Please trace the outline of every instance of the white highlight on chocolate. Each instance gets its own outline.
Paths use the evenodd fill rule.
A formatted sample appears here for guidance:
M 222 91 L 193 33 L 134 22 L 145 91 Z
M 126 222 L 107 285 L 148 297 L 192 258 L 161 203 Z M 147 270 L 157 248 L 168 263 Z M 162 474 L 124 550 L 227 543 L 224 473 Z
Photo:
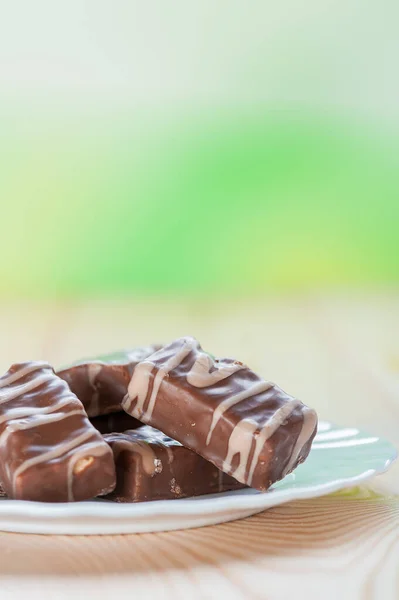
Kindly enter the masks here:
M 187 376 L 187 382 L 193 386 L 198 388 L 202 388 L 210 386 L 230 376 L 234 373 L 246 367 L 244 364 L 236 362 L 224 364 L 215 364 L 211 357 L 205 353 L 201 352 L 195 362 Z M 209 371 L 213 367 L 215 367 L 213 371 Z
M 316 412 L 305 405 L 303 405 L 302 409 L 303 419 L 302 428 L 294 446 L 289 461 L 286 466 L 284 470 L 283 476 L 287 475 L 294 467 L 299 457 L 301 451 L 305 444 L 307 443 L 315 429 L 317 424 L 317 416 Z
M 244 400 L 256 395 L 264 392 L 273 387 L 273 383 L 265 381 L 261 381 L 235 395 L 229 397 L 224 400 L 216 407 L 214 411 L 210 428 L 207 437 L 206 444 L 209 445 L 214 430 L 218 422 L 222 416 L 228 409 Z
M 31 373 L 37 370 L 44 369 L 44 368 L 52 370 L 52 369 L 48 363 L 40 361 L 36 362 L 30 363 L 22 369 L 20 369 L 14 373 L 10 375 L 0 378 L 0 389 L 9 385 Z
M 1 392 L 0 400 L 0 404 L 3 404 L 7 402 L 15 399 L 24 394 L 33 390 L 54 378 L 54 373 L 52 372 L 46 375 L 42 375 L 28 382 L 23 384 L 17 385 L 11 390 L 7 392 Z M 19 378 L 14 379 L 16 382 Z

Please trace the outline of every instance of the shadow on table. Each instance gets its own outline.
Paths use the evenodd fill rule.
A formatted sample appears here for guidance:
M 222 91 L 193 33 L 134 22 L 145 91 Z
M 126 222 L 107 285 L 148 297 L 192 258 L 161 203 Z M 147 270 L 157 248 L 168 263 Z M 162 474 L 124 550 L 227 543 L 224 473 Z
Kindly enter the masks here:
M 330 496 L 322 498 L 296 502 L 270 509 L 264 513 L 239 521 L 203 528 L 153 534 L 135 534 L 111 536 L 50 536 L 4 533 L 0 535 L 1 575 L 67 576 L 86 575 L 106 576 L 188 569 L 210 565 L 222 567 L 224 563 L 256 561 L 262 559 L 267 562 L 276 557 L 289 559 L 304 555 L 308 558 L 336 555 L 342 558 L 355 548 L 367 552 L 367 546 L 399 526 L 399 499 Z

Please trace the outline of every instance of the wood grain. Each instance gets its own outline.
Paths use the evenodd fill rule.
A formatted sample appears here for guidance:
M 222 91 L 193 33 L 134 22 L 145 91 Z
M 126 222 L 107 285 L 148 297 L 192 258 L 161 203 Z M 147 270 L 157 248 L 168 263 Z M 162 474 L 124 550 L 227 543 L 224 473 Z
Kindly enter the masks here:
M 287 597 L 360 600 L 379 599 L 396 600 L 399 596 L 399 470 L 397 466 L 367 487 L 336 495 L 280 506 L 244 520 L 195 530 L 139 535 L 80 537 L 0 534 L 1 599 L 95 598 L 267 598 L 279 600 Z M 386 436 L 399 446 L 399 293 L 345 294 L 235 303 L 201 302 L 189 300 L 121 299 L 62 304 L 2 306 L 0 324 L 4 342 L 0 346 L 0 366 L 5 370 L 12 361 L 29 358 L 46 359 L 59 366 L 75 358 L 138 344 L 168 340 L 179 335 L 192 334 L 200 338 L 204 346 L 215 352 L 239 357 L 316 408 L 322 417 L 346 425 L 359 425 Z

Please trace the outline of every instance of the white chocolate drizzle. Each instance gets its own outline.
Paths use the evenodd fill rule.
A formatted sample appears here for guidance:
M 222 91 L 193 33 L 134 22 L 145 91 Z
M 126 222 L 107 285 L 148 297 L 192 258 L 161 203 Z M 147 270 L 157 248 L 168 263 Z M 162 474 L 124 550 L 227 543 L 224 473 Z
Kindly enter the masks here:
M 164 446 L 166 450 L 168 458 L 168 464 L 171 465 L 174 459 L 173 451 L 172 451 L 171 447 L 166 444 Z
M 273 387 L 273 383 L 264 381 L 256 382 L 252 387 L 243 390 L 239 393 L 229 397 L 222 401 L 214 410 L 211 425 L 207 437 L 206 444 L 209 445 L 214 430 L 219 420 L 226 411 L 233 406 L 251 397 L 264 392 Z
M 28 395 L 41 386 L 45 386 L 42 397 L 40 391 L 36 391 L 36 401 L 40 404 L 40 398 L 48 396 L 49 401 L 56 398 L 59 391 L 61 398 L 58 402 L 42 406 L 30 406 L 27 398 L 26 404 L 20 400 L 21 405 L 6 407 L 0 417 L 0 424 L 3 428 L 0 438 L 0 447 L 4 447 L 10 435 L 15 432 L 26 430 L 57 422 L 75 416 L 80 416 L 85 420 L 86 414 L 83 407 L 74 394 L 70 392 L 65 384 L 59 388 L 56 377 L 53 370 L 48 363 L 40 362 L 33 362 L 23 366 L 13 373 L 0 379 L 0 406 L 18 399 L 22 396 Z M 15 498 L 19 478 L 25 471 L 37 465 L 62 458 L 67 460 L 67 478 L 68 500 L 73 500 L 73 489 L 74 466 L 79 459 L 102 455 L 111 451 L 93 427 L 71 439 L 64 440 L 49 450 L 42 452 L 34 446 L 29 449 L 36 454 L 28 458 L 24 459 L 12 473 L 9 463 L 5 467 L 12 491 Z M 29 375 L 41 370 L 44 372 L 32 376 L 28 381 L 22 383 L 18 381 Z M 77 449 L 71 456 L 67 456 L 68 452 Z
M 48 369 L 52 370 L 49 364 L 45 362 L 35 362 L 31 363 L 28 363 L 24 368 L 20 369 L 13 373 L 7 376 L 0 378 L 0 388 L 6 387 L 6 386 L 10 385 L 16 381 L 37 370 L 44 369 Z
M 222 492 L 223 490 L 223 478 L 224 474 L 222 470 L 219 469 L 218 472 L 218 492 Z
M 141 455 L 144 470 L 148 475 L 153 476 L 156 470 L 156 466 L 155 459 L 156 461 L 156 456 L 154 452 L 149 444 L 143 441 L 138 441 L 134 443 L 134 451 Z
M 0 416 L 0 425 L 6 421 L 10 421 L 14 419 L 27 418 L 31 416 L 48 415 L 59 410 L 65 406 L 70 405 L 74 402 L 73 398 L 68 397 L 55 404 L 47 406 L 42 407 L 32 408 L 25 406 L 18 407 L 12 408 Z M 80 414 L 85 415 L 83 407 L 79 409 Z
M 38 464 L 59 458 L 68 452 L 74 449 L 90 439 L 93 435 L 94 431 L 90 430 L 83 433 L 70 441 L 66 441 L 60 444 L 48 451 L 35 456 L 26 460 L 14 471 L 12 484 L 13 494 L 15 497 L 16 483 L 19 476 L 28 469 Z M 106 452 L 106 446 L 104 450 Z
M 262 428 L 256 438 L 255 449 L 252 459 L 248 475 L 248 484 L 251 485 L 255 469 L 257 465 L 262 450 L 266 441 L 271 438 L 278 429 L 300 404 L 300 400 L 294 399 L 289 401 L 276 411 L 273 415 Z
M 122 451 L 128 451 L 132 453 L 138 453 L 141 457 L 144 471 L 150 476 L 154 475 L 156 471 L 156 456 L 149 443 L 139 440 L 127 440 L 127 439 L 119 437 L 111 441 L 111 446 L 114 454 L 115 462 Z
M 316 412 L 305 405 L 302 408 L 303 420 L 302 427 L 291 454 L 289 461 L 284 470 L 283 476 L 287 475 L 295 466 L 299 457 L 301 450 L 310 438 L 316 427 L 317 423 L 317 416 Z
M 75 410 L 65 413 L 51 414 L 59 409 L 58 407 L 46 413 L 37 416 L 32 411 L 30 415 L 25 415 L 17 420 L 11 420 L 3 431 L 0 436 L 0 447 L 5 444 L 9 435 L 17 431 L 26 430 L 43 425 L 59 421 L 74 415 L 84 416 L 84 412 L 80 409 Z M 25 421 L 21 419 L 29 416 L 34 416 L 35 418 Z
M 88 365 L 88 378 L 89 384 L 92 390 L 92 395 L 89 408 L 90 414 L 96 415 L 99 414 L 99 392 L 96 386 L 96 380 L 99 374 L 104 367 L 104 363 L 98 362 L 96 363 L 92 363 Z
M 42 375 L 24 384 L 18 385 L 13 389 L 8 392 L 2 392 L 2 396 L 0 400 L 0 405 L 15 399 L 28 392 L 32 391 L 38 387 L 50 381 L 54 378 L 54 374 L 52 372 L 46 375 Z M 15 382 L 18 379 L 14 379 Z
M 147 361 L 143 361 L 136 366 L 134 370 L 133 375 L 129 383 L 128 391 L 122 402 L 122 406 L 129 414 L 133 403 L 136 399 L 137 401 L 134 412 L 144 423 L 144 406 L 148 393 L 150 382 L 150 376 L 154 367 L 153 363 Z
M 225 472 L 234 476 L 240 482 L 246 482 L 246 476 L 247 464 L 254 434 L 258 427 L 257 423 L 248 419 L 243 419 L 235 426 L 230 436 L 228 444 L 228 450 L 222 469 Z M 239 457 L 239 462 L 233 473 L 232 469 L 232 461 L 237 454 Z
M 302 428 L 293 446 L 284 475 L 295 467 L 303 447 L 310 438 L 315 428 L 317 421 L 316 413 L 304 405 L 297 399 L 289 398 L 274 413 L 263 426 L 249 418 L 242 418 L 232 430 L 228 443 L 227 455 L 223 463 L 223 471 L 231 474 L 239 481 L 251 485 L 258 462 L 265 444 L 299 406 L 303 416 Z M 179 350 L 154 372 L 157 367 L 156 362 L 159 356 L 159 352 L 137 365 L 128 387 L 128 393 L 123 402 L 123 406 L 128 413 L 134 401 L 138 400 L 132 414 L 146 423 L 150 422 L 160 387 L 165 377 L 185 359 L 191 351 L 199 347 L 193 338 L 183 338 L 178 341 L 182 344 Z M 204 388 L 209 387 L 229 377 L 241 369 L 247 368 L 240 362 L 226 363 L 215 361 L 204 352 L 197 352 L 196 359 L 186 377 L 187 383 L 196 388 Z M 275 385 L 263 379 L 238 393 L 228 396 L 215 407 L 206 440 L 206 445 L 210 444 L 216 427 L 225 412 L 234 406 L 252 397 L 264 393 Z M 143 410 L 148 396 L 151 378 L 153 376 L 153 386 L 147 409 Z M 238 464 L 232 473 L 232 463 L 236 455 L 240 456 Z M 252 458 L 248 466 L 251 449 L 255 439 L 255 446 Z
M 159 368 L 154 378 L 152 392 L 148 404 L 147 410 L 144 412 L 144 406 L 148 393 L 150 381 L 150 375 L 155 366 L 155 364 L 148 360 L 143 361 L 136 366 L 131 380 L 128 387 L 128 393 L 123 402 L 124 408 L 128 411 L 133 402 L 137 399 L 137 403 L 135 408 L 135 412 L 143 422 L 147 423 L 151 418 L 159 390 L 163 380 L 171 371 L 181 364 L 185 358 L 189 355 L 196 346 L 196 342 L 191 338 L 183 338 L 183 344 L 177 353 L 173 355 L 166 361 L 165 365 Z
M 241 369 L 246 368 L 244 364 L 238 362 L 216 365 L 212 358 L 208 355 L 206 353 L 200 352 L 195 362 L 187 376 L 187 382 L 193 386 L 199 388 L 207 387 L 217 383 L 222 380 L 229 377 L 234 373 Z M 210 371 L 212 367 L 217 367 L 212 371 Z

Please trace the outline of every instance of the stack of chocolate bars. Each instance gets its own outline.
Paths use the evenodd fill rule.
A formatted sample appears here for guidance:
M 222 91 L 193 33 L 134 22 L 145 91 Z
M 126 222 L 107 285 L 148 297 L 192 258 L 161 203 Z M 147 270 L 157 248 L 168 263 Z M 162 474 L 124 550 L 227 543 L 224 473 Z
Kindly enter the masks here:
M 308 456 L 317 426 L 316 412 L 272 383 L 262 378 L 241 362 L 233 359 L 217 359 L 204 351 L 193 337 L 183 337 L 165 346 L 153 346 L 79 362 L 57 372 L 46 362 L 28 362 L 13 365 L 0 380 L 0 482 L 8 498 L 50 502 L 80 501 L 100 496 L 120 502 L 134 502 L 188 497 L 242 488 L 248 486 L 264 491 L 293 470 Z

